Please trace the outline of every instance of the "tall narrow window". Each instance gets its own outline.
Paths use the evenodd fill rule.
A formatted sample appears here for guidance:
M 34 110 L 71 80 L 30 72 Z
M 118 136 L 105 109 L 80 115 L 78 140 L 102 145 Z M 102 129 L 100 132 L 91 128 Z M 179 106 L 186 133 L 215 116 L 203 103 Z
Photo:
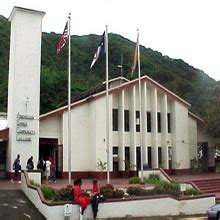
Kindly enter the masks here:
M 159 112 L 157 112 L 157 121 L 158 129 L 158 133 L 161 133 L 161 113 Z
M 171 133 L 171 114 L 169 113 L 167 113 L 167 117 L 168 129 L 168 133 Z
M 119 170 L 119 166 L 118 153 L 118 146 L 113 146 L 113 171 L 118 171 Z
M 124 110 L 124 123 L 125 131 L 129 131 L 129 110 Z
M 148 111 L 147 114 L 147 132 L 151 132 L 151 112 Z
M 113 131 L 118 131 L 118 109 L 113 109 L 113 121 L 112 119 L 113 126 L 112 124 L 113 128 Z
M 162 148 L 160 147 L 158 147 L 158 164 L 160 168 L 162 165 Z
M 140 132 L 140 111 L 136 111 L 136 132 Z

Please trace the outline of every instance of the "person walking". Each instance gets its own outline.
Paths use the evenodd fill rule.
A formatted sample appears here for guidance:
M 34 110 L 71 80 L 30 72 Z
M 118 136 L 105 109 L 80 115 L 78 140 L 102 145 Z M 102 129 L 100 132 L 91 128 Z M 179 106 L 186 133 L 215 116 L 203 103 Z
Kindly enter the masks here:
M 26 167 L 28 171 L 30 171 L 34 169 L 33 156 L 32 156 L 28 159 Z
M 54 182 L 55 184 L 56 180 L 56 166 L 55 159 L 52 157 L 50 158 L 51 166 L 50 181 Z
M 45 163 L 46 165 L 45 175 L 46 179 L 46 183 L 50 182 L 49 181 L 50 173 L 51 166 L 51 163 L 48 157 Z
M 19 182 L 17 183 L 21 183 L 20 179 L 19 178 L 19 171 L 21 170 L 20 159 L 20 155 L 18 154 L 16 159 L 14 160 L 13 167 L 14 172 L 15 170 L 14 175 L 14 179 L 13 178 L 12 177 L 11 182 L 14 183 L 14 181 L 15 180 Z

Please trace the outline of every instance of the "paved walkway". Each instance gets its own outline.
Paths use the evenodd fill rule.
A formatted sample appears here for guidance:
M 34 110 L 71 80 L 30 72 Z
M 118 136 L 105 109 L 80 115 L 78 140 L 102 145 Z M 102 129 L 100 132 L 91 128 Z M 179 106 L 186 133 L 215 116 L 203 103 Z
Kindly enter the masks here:
M 15 189 L 19 186 L 15 184 L 11 187 L 12 183 L 8 183 L 7 185 L 9 189 L 0 190 L 0 219 L 3 220 L 45 220 L 45 218 L 35 207 L 27 198 L 20 189 L 18 190 Z M 4 183 L 6 183 L 5 180 Z
M 177 175 L 169 176 L 173 179 L 179 182 L 190 182 L 194 180 L 211 179 L 220 178 L 220 173 L 206 173 L 208 174 L 204 174 L 184 175 Z M 116 188 L 126 188 L 133 185 L 128 183 L 128 179 L 124 178 L 114 178 L 110 179 L 110 184 L 111 184 Z M 12 183 L 8 180 L 0 180 L 0 190 L 16 190 L 20 189 L 20 185 L 18 182 Z M 69 179 L 57 179 L 56 183 L 49 183 L 50 186 L 57 189 L 65 187 L 68 185 L 69 185 L 68 180 Z M 82 179 L 83 185 L 82 183 L 82 188 L 85 189 L 91 189 L 92 187 L 92 180 L 94 179 Z M 105 186 L 103 185 L 107 184 L 107 180 L 105 179 L 101 180 L 98 180 L 100 186 Z M 71 181 L 71 184 L 73 184 L 73 178 Z
M 202 174 L 184 175 L 171 175 L 170 177 L 175 180 L 179 182 L 190 182 L 196 180 L 213 179 L 220 178 L 220 173 L 205 173 L 207 174 Z M 128 183 L 128 179 L 124 178 L 114 178 L 110 179 L 110 184 L 111 184 L 116 188 L 126 188 L 133 185 Z M 55 182 L 57 183 L 49 183 L 49 185 L 53 187 L 58 189 L 64 187 L 66 187 L 68 184 L 68 179 L 59 179 Z M 82 188 L 85 189 L 91 189 L 92 185 L 92 179 L 82 179 L 83 185 L 82 183 Z M 100 186 L 105 186 L 103 185 L 107 184 L 107 180 L 105 179 L 101 180 L 98 180 Z M 71 184 L 73 184 L 73 178 L 71 181 Z

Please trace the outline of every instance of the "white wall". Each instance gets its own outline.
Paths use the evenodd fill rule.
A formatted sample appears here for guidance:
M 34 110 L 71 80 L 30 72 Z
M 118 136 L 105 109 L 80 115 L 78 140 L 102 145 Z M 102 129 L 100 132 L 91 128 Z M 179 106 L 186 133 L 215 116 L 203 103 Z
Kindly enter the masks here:
M 39 124 L 39 137 L 42 138 L 57 138 L 58 140 L 58 144 L 62 144 L 62 118 L 61 116 L 57 116 L 55 117 L 49 118 L 45 120 L 41 120 Z
M 7 152 L 7 171 L 12 171 L 12 164 L 18 153 L 21 155 L 21 165 L 24 169 L 27 160 L 31 155 L 35 158 L 38 158 L 39 134 L 39 113 L 40 79 L 41 44 L 41 40 L 42 18 L 45 14 L 42 12 L 19 8 L 15 7 L 12 12 L 9 19 L 11 22 L 10 50 L 9 67 L 8 103 L 8 112 L 9 142 Z M 19 121 L 25 124 L 18 126 L 18 113 L 21 115 L 27 115 L 33 117 L 33 119 L 20 119 Z M 33 134 L 21 134 L 17 132 L 19 129 L 33 131 Z M 16 138 L 24 138 L 29 139 L 29 141 L 19 140 Z
M 172 167 L 175 169 L 184 169 L 189 168 L 189 147 L 188 128 L 189 128 L 188 123 L 188 109 L 176 101 L 172 103 L 171 118 L 171 125 L 172 139 L 171 143 L 172 147 Z
M 190 117 L 188 117 L 189 122 L 188 120 L 189 127 L 188 131 L 189 137 L 189 152 L 190 160 L 192 160 L 194 158 L 198 159 L 197 158 L 197 143 L 198 145 L 197 140 L 197 121 L 194 119 Z
M 72 154 L 71 163 L 72 171 L 82 171 L 87 170 L 87 171 L 91 170 L 91 152 L 90 143 L 92 130 L 91 132 L 90 129 L 89 120 L 90 116 L 89 105 L 87 102 L 86 104 L 78 106 L 78 107 L 72 109 L 71 112 L 71 156 Z M 68 112 L 64 112 L 63 117 L 63 171 L 68 171 Z

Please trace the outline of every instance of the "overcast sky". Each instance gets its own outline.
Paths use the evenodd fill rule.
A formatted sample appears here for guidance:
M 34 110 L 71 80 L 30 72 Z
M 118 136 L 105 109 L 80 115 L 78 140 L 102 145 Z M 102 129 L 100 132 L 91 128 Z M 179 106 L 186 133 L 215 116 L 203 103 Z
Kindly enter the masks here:
M 202 70 L 215 80 L 220 80 L 220 58 L 219 54 L 220 50 L 220 0 L 0 0 L 0 14 L 8 18 L 14 6 L 18 6 L 42 11 L 46 12 L 43 22 L 43 32 L 51 32 L 62 33 L 69 13 L 71 13 L 71 34 L 76 35 L 84 35 L 93 33 L 101 35 L 107 24 L 109 32 L 116 33 L 136 42 L 136 31 L 139 27 L 140 35 L 140 44 L 148 48 L 148 47 L 172 58 L 182 59 L 186 62 L 195 67 Z

